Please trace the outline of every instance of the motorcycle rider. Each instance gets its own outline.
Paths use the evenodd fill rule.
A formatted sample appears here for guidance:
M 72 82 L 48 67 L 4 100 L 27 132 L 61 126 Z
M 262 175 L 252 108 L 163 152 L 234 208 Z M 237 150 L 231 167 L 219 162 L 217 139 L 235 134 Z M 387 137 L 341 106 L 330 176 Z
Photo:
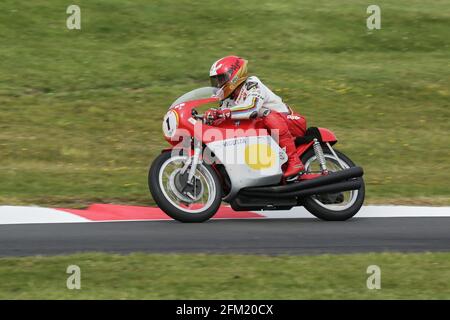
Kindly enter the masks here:
M 261 118 L 262 122 L 266 129 L 271 130 L 278 130 L 280 147 L 285 148 L 288 158 L 288 163 L 284 175 L 286 178 L 298 175 L 304 170 L 304 166 L 297 155 L 294 141 L 294 137 L 303 136 L 306 130 L 306 120 L 284 103 L 280 97 L 275 94 L 255 76 L 249 76 L 247 72 L 247 60 L 236 56 L 227 56 L 216 61 L 212 66 L 210 70 L 211 86 L 219 88 L 217 95 L 221 101 L 219 109 L 213 108 L 206 111 L 205 116 L 209 121 L 217 121 L 217 119 L 242 119 Z

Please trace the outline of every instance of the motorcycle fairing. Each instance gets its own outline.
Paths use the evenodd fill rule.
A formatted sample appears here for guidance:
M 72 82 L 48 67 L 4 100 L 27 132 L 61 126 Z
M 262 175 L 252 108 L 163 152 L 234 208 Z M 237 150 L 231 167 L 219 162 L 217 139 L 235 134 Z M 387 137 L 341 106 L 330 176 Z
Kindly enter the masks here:
M 283 173 L 281 167 L 287 160 L 287 155 L 285 151 L 279 147 L 278 143 L 270 135 L 254 136 L 238 137 L 207 143 L 207 148 L 212 151 L 215 157 L 215 161 L 225 166 L 227 172 L 231 182 L 231 191 L 225 196 L 224 201 L 233 197 L 244 187 L 259 186 L 278 184 L 281 180 Z

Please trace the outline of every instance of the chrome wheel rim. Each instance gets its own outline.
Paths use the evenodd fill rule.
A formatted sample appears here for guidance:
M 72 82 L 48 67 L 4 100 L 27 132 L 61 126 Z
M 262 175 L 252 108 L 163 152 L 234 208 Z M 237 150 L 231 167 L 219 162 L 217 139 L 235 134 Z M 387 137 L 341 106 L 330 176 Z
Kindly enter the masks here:
M 188 213 L 199 213 L 208 209 L 214 201 L 217 191 L 212 175 L 203 164 L 199 163 L 195 172 L 194 179 L 198 179 L 201 190 L 197 192 L 199 193 L 198 196 L 190 197 L 177 188 L 175 184 L 175 177 L 180 172 L 188 157 L 178 156 L 167 159 L 162 165 L 159 172 L 159 185 L 166 199 L 176 208 Z

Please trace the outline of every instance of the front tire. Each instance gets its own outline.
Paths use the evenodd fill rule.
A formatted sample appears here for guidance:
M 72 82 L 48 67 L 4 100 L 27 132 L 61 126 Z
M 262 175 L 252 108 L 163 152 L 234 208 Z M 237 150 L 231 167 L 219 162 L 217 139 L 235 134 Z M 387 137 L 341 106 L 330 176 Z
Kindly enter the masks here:
M 211 218 L 217 211 L 221 203 L 222 191 L 220 181 L 216 173 L 212 167 L 203 163 L 197 165 L 196 175 L 194 184 L 202 190 L 197 193 L 208 191 L 208 196 L 206 200 L 202 202 L 202 198 L 195 202 L 189 203 L 190 199 L 179 190 L 173 190 L 176 185 L 180 183 L 181 178 L 177 177 L 177 170 L 181 169 L 182 165 L 187 158 L 182 156 L 176 156 L 172 157 L 171 151 L 167 151 L 160 154 L 153 162 L 149 171 L 148 182 L 150 191 L 157 205 L 168 215 L 174 219 L 183 222 L 203 222 Z M 164 171 L 171 164 L 175 168 L 171 175 L 165 175 Z M 193 194 L 200 198 L 201 194 Z M 180 168 L 177 168 L 178 164 Z
M 365 196 L 365 187 L 363 177 L 358 178 L 362 182 L 362 186 L 357 190 L 343 192 L 342 195 L 348 196 L 348 203 L 345 205 L 337 205 L 322 203 L 320 196 L 311 196 L 303 199 L 303 206 L 313 215 L 323 220 L 330 221 L 344 221 L 353 217 L 360 209 L 363 204 Z M 342 170 L 338 160 L 333 155 L 326 145 L 322 147 L 327 163 L 327 167 L 330 163 L 329 171 L 335 171 Z M 307 172 L 311 172 L 314 166 L 313 162 L 316 162 L 314 150 L 310 149 L 301 158 Z M 354 167 L 355 165 L 351 159 L 341 152 L 335 149 L 334 150 L 337 156 L 343 163 L 346 168 Z M 342 196 L 344 201 L 347 199 Z

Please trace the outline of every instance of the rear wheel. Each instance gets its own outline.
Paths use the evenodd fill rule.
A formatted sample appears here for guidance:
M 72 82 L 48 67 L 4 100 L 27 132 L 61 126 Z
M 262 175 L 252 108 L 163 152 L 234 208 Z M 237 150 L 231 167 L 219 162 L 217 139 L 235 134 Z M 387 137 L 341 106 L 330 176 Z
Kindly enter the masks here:
M 356 179 L 358 179 L 362 182 L 362 186 L 358 190 L 354 190 L 331 194 L 314 195 L 306 198 L 302 201 L 304 206 L 310 213 L 323 220 L 336 221 L 344 221 L 354 216 L 360 209 L 364 201 L 365 195 L 364 181 L 362 177 Z M 322 147 L 326 161 L 327 169 L 331 172 L 338 171 L 356 166 L 351 159 L 341 152 L 334 150 L 339 160 L 335 157 L 326 145 Z M 305 166 L 306 173 L 320 173 L 320 165 L 312 148 L 302 156 L 302 161 Z
M 149 172 L 148 182 L 150 191 L 157 205 L 168 215 L 174 219 L 183 222 L 202 222 L 211 218 L 217 211 L 221 203 L 222 192 L 221 185 L 216 173 L 210 166 L 203 163 L 198 163 L 192 183 L 187 183 L 190 166 L 183 175 L 182 170 L 188 157 L 182 156 L 171 156 L 171 152 L 167 151 L 159 155 L 153 162 Z

